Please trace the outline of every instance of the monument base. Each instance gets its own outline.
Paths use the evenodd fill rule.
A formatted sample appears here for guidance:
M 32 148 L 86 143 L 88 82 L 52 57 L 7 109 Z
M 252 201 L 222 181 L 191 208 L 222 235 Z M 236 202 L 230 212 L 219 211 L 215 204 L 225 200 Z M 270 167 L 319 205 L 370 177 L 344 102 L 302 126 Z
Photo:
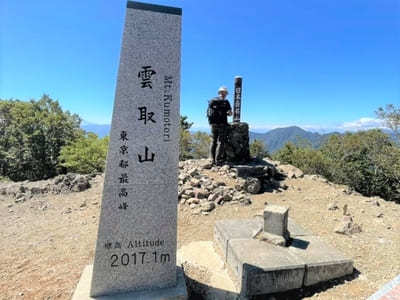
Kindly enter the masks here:
M 225 148 L 226 154 L 226 160 L 231 163 L 238 164 L 244 164 L 250 162 L 249 141 L 249 124 L 242 122 L 240 123 L 231 123 L 228 128 L 228 132 L 227 143 Z
M 151 290 L 132 292 L 121 294 L 108 295 L 108 296 L 91 297 L 90 294 L 91 281 L 92 277 L 93 265 L 89 265 L 85 267 L 85 268 L 72 298 L 72 300 L 87 300 L 91 299 L 96 300 L 134 300 L 132 299 L 141 300 L 186 300 L 188 296 L 183 270 L 179 267 L 177 267 L 177 285 L 173 287 L 159 289 L 155 290 Z

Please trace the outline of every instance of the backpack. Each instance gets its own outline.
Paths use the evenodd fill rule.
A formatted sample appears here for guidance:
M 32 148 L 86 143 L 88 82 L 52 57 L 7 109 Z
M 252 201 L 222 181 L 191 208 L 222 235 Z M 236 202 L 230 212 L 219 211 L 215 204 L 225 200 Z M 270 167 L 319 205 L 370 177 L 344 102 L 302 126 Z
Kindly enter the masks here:
M 209 124 L 218 124 L 223 123 L 224 118 L 226 118 L 226 105 L 225 101 L 222 101 L 217 98 L 214 98 L 209 101 L 209 103 L 207 111 L 207 115 Z

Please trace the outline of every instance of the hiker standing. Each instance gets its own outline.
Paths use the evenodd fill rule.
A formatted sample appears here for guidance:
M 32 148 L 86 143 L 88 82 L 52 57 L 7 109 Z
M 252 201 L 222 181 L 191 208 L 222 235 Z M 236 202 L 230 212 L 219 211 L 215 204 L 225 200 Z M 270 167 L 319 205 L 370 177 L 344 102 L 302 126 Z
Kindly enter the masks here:
M 218 93 L 219 97 L 214 98 L 210 100 L 207 111 L 207 115 L 209 123 L 211 127 L 211 132 L 212 140 L 210 150 L 211 157 L 213 164 L 218 165 L 222 165 L 226 159 L 225 148 L 226 140 L 227 142 L 228 126 L 227 117 L 232 115 L 231 106 L 229 102 L 226 98 L 228 91 L 226 87 L 223 86 L 219 88 Z

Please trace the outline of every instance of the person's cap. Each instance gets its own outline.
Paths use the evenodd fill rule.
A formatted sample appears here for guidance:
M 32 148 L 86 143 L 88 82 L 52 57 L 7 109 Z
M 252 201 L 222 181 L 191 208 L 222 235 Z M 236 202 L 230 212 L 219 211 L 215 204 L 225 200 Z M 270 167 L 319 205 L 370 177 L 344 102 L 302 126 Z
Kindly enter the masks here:
M 218 93 L 222 92 L 226 92 L 224 93 L 228 94 L 228 90 L 225 86 L 221 86 L 218 90 Z

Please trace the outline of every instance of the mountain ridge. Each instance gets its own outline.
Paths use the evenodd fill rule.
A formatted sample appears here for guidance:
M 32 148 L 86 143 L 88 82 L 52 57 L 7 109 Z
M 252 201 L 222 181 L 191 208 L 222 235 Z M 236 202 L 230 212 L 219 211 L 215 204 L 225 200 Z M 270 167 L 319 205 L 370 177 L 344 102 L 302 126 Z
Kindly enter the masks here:
M 259 133 L 251 132 L 249 133 L 250 143 L 256 139 L 262 141 L 270 153 L 274 153 L 281 148 L 288 142 L 292 142 L 296 144 L 303 143 L 310 144 L 313 148 L 317 148 L 330 136 L 334 134 L 341 134 L 337 132 L 334 132 L 323 134 L 307 131 L 297 126 L 290 126 L 288 127 L 278 128 L 270 130 L 265 133 Z
M 339 132 L 320 133 L 308 131 L 303 129 L 298 126 L 291 126 L 287 127 L 282 127 L 273 129 L 263 133 L 259 133 L 251 131 L 249 133 L 250 144 L 256 139 L 262 141 L 270 153 L 274 153 L 281 148 L 288 142 L 292 142 L 296 144 L 301 143 L 310 144 L 314 148 L 318 148 L 330 136 L 334 134 L 344 134 Z M 81 125 L 82 129 L 88 132 L 93 132 L 101 138 L 109 134 L 111 126 L 110 124 L 103 124 L 85 123 Z M 391 136 L 394 141 L 395 139 L 394 134 L 388 131 L 384 130 L 383 131 Z

